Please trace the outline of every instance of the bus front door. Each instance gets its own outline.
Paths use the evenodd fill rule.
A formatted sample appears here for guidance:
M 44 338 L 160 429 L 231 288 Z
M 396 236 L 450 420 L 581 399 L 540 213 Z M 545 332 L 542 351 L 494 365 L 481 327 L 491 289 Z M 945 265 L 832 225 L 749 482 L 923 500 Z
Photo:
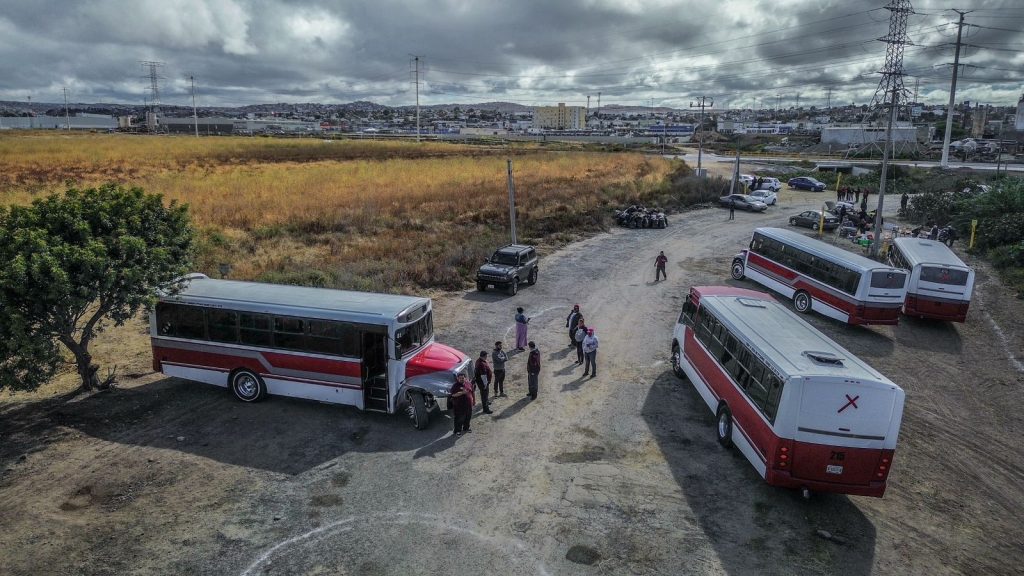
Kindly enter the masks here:
M 363 332 L 362 337 L 363 356 L 362 369 L 362 374 L 364 397 L 364 409 L 374 411 L 389 412 L 389 396 L 387 376 L 387 348 L 386 335 L 382 333 Z

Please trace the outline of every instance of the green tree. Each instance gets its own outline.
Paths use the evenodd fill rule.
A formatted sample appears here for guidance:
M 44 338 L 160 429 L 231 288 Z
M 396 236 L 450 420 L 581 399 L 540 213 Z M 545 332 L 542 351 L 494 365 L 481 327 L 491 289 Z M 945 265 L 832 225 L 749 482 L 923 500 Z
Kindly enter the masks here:
M 32 390 L 51 379 L 63 363 L 61 345 L 72 353 L 85 390 L 100 385 L 88 346 L 109 321 L 119 326 L 154 301 L 156 288 L 190 270 L 193 254 L 193 231 L 189 221 L 187 205 L 165 204 L 161 195 L 145 193 L 141 188 L 126 188 L 113 184 L 82 190 L 70 188 L 66 192 L 35 200 L 30 206 L 0 207 L 0 320 L 0 390 Z

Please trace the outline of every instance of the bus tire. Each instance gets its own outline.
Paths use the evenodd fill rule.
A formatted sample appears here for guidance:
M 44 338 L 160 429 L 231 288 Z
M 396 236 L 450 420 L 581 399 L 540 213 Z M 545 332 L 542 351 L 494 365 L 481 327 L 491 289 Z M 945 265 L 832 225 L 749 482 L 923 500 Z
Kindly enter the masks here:
M 812 302 L 811 298 L 807 292 L 799 289 L 794 295 L 793 298 L 794 307 L 796 311 L 802 314 L 810 313 L 812 306 Z
M 718 441 L 724 448 L 730 448 L 732 444 L 731 436 L 732 432 L 732 422 L 731 413 L 727 405 L 723 403 L 719 407 L 716 416 L 716 433 Z
M 682 380 L 686 380 L 687 376 L 685 372 L 682 368 L 682 352 L 678 343 L 673 343 L 671 363 L 673 372 L 675 376 Z
M 518 291 L 519 279 L 517 278 L 513 278 L 508 287 L 508 294 L 511 296 L 515 296 Z
M 742 260 L 734 260 L 731 267 L 731 277 L 736 280 L 740 280 L 744 279 L 745 275 L 745 268 L 744 264 Z
M 257 402 L 265 398 L 267 394 L 266 386 L 262 379 L 256 374 L 246 369 L 241 369 L 236 371 L 231 375 L 230 382 L 230 387 L 236 398 L 244 402 Z
M 421 393 L 411 393 L 411 417 L 413 421 L 414 428 L 418 430 L 425 430 L 429 422 L 429 415 L 424 397 Z

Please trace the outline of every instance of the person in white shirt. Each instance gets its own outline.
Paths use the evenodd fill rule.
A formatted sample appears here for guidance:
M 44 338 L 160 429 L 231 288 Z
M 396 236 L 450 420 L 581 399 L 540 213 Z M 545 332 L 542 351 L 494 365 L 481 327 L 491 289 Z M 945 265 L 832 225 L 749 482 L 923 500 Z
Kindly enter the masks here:
M 593 328 L 588 328 L 587 335 L 583 340 L 582 345 L 585 357 L 585 370 L 583 374 L 585 377 L 589 371 L 591 379 L 596 377 L 596 356 L 599 344 L 598 339 Z

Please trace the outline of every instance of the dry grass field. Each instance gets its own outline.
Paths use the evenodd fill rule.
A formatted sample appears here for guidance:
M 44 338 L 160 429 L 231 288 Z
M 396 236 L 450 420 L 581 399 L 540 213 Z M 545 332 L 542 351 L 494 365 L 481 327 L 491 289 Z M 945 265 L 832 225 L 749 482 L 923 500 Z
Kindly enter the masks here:
M 371 290 L 398 291 L 413 288 L 454 288 L 464 285 L 481 258 L 504 239 L 507 222 L 506 157 L 514 159 L 521 235 L 529 241 L 557 243 L 603 226 L 608 205 L 629 199 L 648 200 L 663 190 L 670 163 L 633 154 L 543 151 L 535 147 L 500 148 L 459 144 L 376 141 L 325 141 L 318 139 L 223 138 L 105 135 L 9 135 L 0 136 L 0 204 L 26 203 L 36 196 L 62 190 L 69 184 L 81 187 L 114 181 L 143 188 L 189 204 L 200 238 L 199 271 L 217 275 L 221 264 L 229 264 L 234 278 Z

